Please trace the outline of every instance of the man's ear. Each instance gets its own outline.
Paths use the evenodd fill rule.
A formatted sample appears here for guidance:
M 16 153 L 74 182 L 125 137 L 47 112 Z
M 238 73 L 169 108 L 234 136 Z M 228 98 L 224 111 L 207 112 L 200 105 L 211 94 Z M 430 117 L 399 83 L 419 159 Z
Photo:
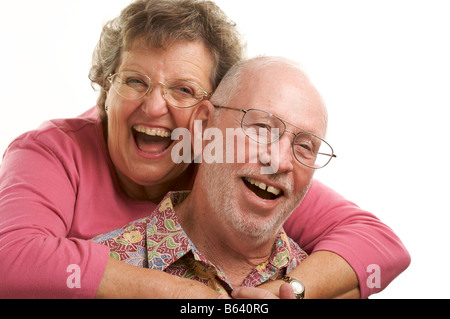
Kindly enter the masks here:
M 215 109 L 213 104 L 207 100 L 205 100 L 200 104 L 196 107 L 191 116 L 189 125 L 189 129 L 191 136 L 191 141 L 193 150 L 194 158 L 195 159 L 202 155 L 203 146 L 203 134 L 208 126 L 208 124 L 212 123 L 214 119 L 214 115 Z M 196 159 L 201 161 L 201 156 L 200 159 Z

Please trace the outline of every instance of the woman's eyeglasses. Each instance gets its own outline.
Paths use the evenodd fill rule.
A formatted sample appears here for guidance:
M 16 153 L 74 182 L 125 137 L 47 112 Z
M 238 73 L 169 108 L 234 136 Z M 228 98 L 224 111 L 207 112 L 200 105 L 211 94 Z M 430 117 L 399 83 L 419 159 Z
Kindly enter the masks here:
M 170 80 L 164 83 L 156 81 L 152 81 L 147 75 L 133 71 L 123 71 L 108 77 L 113 89 L 122 97 L 129 100 L 139 100 L 151 92 L 156 84 L 162 85 L 162 96 L 171 106 L 179 108 L 190 108 L 200 103 L 210 95 L 196 83 L 187 80 L 179 79 Z

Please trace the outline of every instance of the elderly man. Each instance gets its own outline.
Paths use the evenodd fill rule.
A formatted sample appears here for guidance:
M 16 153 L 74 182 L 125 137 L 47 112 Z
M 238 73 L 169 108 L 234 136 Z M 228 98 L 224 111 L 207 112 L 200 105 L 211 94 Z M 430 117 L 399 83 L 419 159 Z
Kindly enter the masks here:
M 284 232 L 281 226 L 306 194 L 315 170 L 324 166 L 334 157 L 333 150 L 324 139 L 327 125 L 327 113 L 319 94 L 302 71 L 294 62 L 282 58 L 264 57 L 250 60 L 235 66 L 224 79 L 210 102 L 203 103 L 194 111 L 191 121 L 191 132 L 196 124 L 201 123 L 203 133 L 209 128 L 216 128 L 226 136 L 226 129 L 236 129 L 237 140 L 246 142 L 234 144 L 234 140 L 222 142 L 224 154 L 230 150 L 228 146 L 233 143 L 235 149 L 245 147 L 245 161 L 238 161 L 234 151 L 234 160 L 223 163 L 210 163 L 206 161 L 199 165 L 197 175 L 191 192 L 170 192 L 150 216 L 107 234 L 96 237 L 94 241 L 108 245 L 115 258 L 134 265 L 162 270 L 172 274 L 200 281 L 222 294 L 228 294 L 238 287 L 254 287 L 268 281 L 282 278 L 293 286 L 297 297 L 302 298 L 305 293 L 304 287 L 300 281 L 285 275 L 307 256 Z M 204 150 L 213 140 L 204 139 L 198 131 L 193 143 L 200 141 Z M 263 174 L 261 168 L 269 166 L 278 168 L 273 174 Z M 254 155 L 250 150 L 254 149 L 259 149 Z

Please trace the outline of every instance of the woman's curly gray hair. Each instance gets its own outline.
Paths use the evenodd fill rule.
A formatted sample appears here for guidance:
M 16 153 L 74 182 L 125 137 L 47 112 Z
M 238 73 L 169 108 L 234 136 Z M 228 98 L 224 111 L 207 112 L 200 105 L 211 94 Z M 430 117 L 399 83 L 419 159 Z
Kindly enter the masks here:
M 214 90 L 228 70 L 236 63 L 243 59 L 245 55 L 245 45 L 235 23 L 230 20 L 214 2 L 201 0 L 137 0 L 132 3 L 121 12 L 120 16 L 108 22 L 104 27 L 99 41 L 93 55 L 92 65 L 89 76 L 93 86 L 98 85 L 100 89 L 100 94 L 97 103 L 99 114 L 102 119 L 106 119 L 105 108 L 106 95 L 110 85 L 107 79 L 110 75 L 115 73 L 120 64 L 121 54 L 132 46 L 135 40 L 139 39 L 147 45 L 159 48 L 168 46 L 179 41 L 202 41 L 210 51 L 214 61 L 214 66 L 210 80 Z

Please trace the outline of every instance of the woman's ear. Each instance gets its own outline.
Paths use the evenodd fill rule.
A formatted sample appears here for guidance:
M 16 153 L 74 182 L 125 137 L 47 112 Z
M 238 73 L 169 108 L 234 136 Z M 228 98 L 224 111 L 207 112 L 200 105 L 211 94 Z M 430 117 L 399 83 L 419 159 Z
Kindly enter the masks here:
M 203 143 L 203 134 L 209 124 L 213 122 L 214 118 L 214 113 L 215 109 L 213 104 L 206 100 L 200 104 L 196 107 L 191 116 L 189 127 L 190 132 L 194 158 L 194 162 L 201 161 L 202 151 L 204 146 Z

